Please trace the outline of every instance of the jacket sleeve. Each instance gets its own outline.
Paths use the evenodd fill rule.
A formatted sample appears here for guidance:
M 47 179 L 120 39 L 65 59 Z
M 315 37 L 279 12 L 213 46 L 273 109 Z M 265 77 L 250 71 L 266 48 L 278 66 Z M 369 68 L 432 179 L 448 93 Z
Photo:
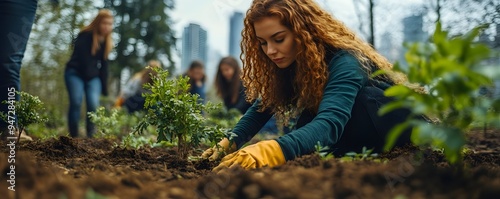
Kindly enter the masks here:
M 246 112 L 233 129 L 233 133 L 237 135 L 233 140 L 237 144 L 237 148 L 241 148 L 244 144 L 254 137 L 259 131 L 266 123 L 270 119 L 272 115 L 269 111 L 258 112 L 260 100 L 256 100 L 252 106 Z
M 83 64 L 87 58 L 87 57 L 84 55 L 89 54 L 91 48 L 91 44 L 89 41 L 88 34 L 84 33 L 86 32 L 80 32 L 74 40 L 73 45 L 73 51 L 72 56 L 69 62 L 68 61 L 68 66 L 74 68 L 78 71 L 82 71 Z
M 101 67 L 99 70 L 99 77 L 101 81 L 101 94 L 104 96 L 108 96 L 108 84 L 107 84 L 109 72 L 108 65 L 108 61 L 104 60 L 101 60 Z
M 291 160 L 296 157 L 314 152 L 316 143 L 320 142 L 321 146 L 331 146 L 338 142 L 342 135 L 344 128 L 351 116 L 351 112 L 358 92 L 367 80 L 367 75 L 363 70 L 360 64 L 355 57 L 344 51 L 341 51 L 333 57 L 328 66 L 329 72 L 328 80 L 325 86 L 324 93 L 318 109 L 318 113 L 311 122 L 298 129 L 278 138 L 277 141 L 280 145 L 285 156 L 286 160 Z

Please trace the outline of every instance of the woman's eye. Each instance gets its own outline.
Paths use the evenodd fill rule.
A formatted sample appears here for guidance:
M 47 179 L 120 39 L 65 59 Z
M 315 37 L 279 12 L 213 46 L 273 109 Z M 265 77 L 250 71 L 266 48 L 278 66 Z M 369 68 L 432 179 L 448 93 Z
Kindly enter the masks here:
M 261 46 L 267 45 L 267 42 L 259 42 Z
M 279 39 L 275 40 L 275 42 L 280 43 L 284 41 L 284 39 Z

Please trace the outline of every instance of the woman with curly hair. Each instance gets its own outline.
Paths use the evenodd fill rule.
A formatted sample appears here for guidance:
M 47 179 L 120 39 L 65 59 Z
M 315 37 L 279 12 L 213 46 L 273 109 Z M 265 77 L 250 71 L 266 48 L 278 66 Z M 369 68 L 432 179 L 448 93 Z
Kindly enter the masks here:
M 337 156 L 350 151 L 359 152 L 365 146 L 379 152 L 385 143 L 385 137 L 391 128 L 405 119 L 409 111 L 405 110 L 395 111 L 381 117 L 377 113 L 380 107 L 391 100 L 384 96 L 383 91 L 392 85 L 402 83 L 405 77 L 388 72 L 385 76 L 371 77 L 373 72 L 379 69 L 389 71 L 393 66 L 369 45 L 358 37 L 341 22 L 322 9 L 312 0 L 254 0 L 246 15 L 241 46 L 244 65 L 242 77 L 246 90 L 247 99 L 254 102 L 233 130 L 236 135 L 231 142 L 225 137 L 217 146 L 206 150 L 202 156 L 214 161 L 224 153 L 229 153 L 214 170 L 239 165 L 246 169 L 280 165 L 299 156 L 312 153 L 316 150 L 315 145 L 326 146 Z M 273 114 L 282 124 L 287 124 L 290 119 L 296 119 L 295 128 L 289 133 L 274 140 L 264 140 L 236 151 L 252 138 L 260 128 Z M 409 142 L 408 129 L 395 145 L 402 145 Z

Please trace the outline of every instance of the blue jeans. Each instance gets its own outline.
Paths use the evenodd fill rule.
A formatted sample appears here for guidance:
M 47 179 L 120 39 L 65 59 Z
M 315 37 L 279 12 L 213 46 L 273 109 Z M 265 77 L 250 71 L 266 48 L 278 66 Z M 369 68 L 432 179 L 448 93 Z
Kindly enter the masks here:
M 87 110 L 85 116 L 86 114 L 86 129 L 88 137 L 92 137 L 95 132 L 95 126 L 89 119 L 87 113 L 90 112 L 95 112 L 99 104 L 99 99 L 101 92 L 101 82 L 98 76 L 88 81 L 84 81 L 78 74 L 76 70 L 69 68 L 65 72 L 64 76 L 67 89 L 69 95 L 69 99 L 70 103 L 68 114 L 68 124 L 70 135 L 73 137 L 78 137 L 78 125 L 80 118 L 80 112 L 84 94 L 85 92 L 86 106 Z
M 8 109 L 7 105 L 2 103 L 4 101 L 8 99 L 8 90 L 13 88 L 17 91 L 20 91 L 20 72 L 21 64 L 34 20 L 37 4 L 37 0 L 0 0 L 0 112 L 7 113 Z M 1 120 L 0 121 L 0 128 L 6 128 L 8 124 Z M 19 100 L 19 95 L 16 95 L 16 100 Z

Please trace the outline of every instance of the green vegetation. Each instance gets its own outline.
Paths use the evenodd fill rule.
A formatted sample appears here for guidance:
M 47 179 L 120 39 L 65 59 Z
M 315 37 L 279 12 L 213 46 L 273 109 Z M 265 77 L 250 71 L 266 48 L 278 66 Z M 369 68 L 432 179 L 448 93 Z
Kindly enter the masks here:
M 414 127 L 412 133 L 412 142 L 418 145 L 435 147 L 443 150 L 448 162 L 455 163 L 461 161 L 463 148 L 465 143 L 465 134 L 471 127 L 474 122 L 498 124 L 500 117 L 498 111 L 500 107 L 500 101 L 478 94 L 482 87 L 491 85 L 492 81 L 487 75 L 480 72 L 479 67 L 482 61 L 492 56 L 491 50 L 486 46 L 474 41 L 484 27 L 478 27 L 466 34 L 450 38 L 447 32 L 441 29 L 441 25 L 438 23 L 431 43 L 418 43 L 407 45 L 409 49 L 406 55 L 407 67 L 396 63 L 395 70 L 406 74 L 410 84 L 423 88 L 426 92 L 420 92 L 403 85 L 397 85 L 390 88 L 386 91 L 386 95 L 398 99 L 382 108 L 379 113 L 384 114 L 398 108 L 407 108 L 411 110 L 412 114 L 407 121 L 395 127 L 389 135 L 386 149 L 390 149 L 401 132 L 408 127 Z M 426 114 L 438 122 L 432 123 L 416 118 Z
M 49 120 L 45 114 L 45 110 L 44 105 L 41 100 L 37 97 L 25 92 L 16 92 L 20 97 L 20 101 L 5 101 L 1 103 L 7 104 L 14 107 L 15 112 L 15 116 L 17 117 L 18 128 L 19 132 L 19 137 L 23 131 L 30 125 L 40 123 L 44 123 Z M 0 113 L 0 118 L 1 118 L 8 123 L 14 125 L 14 120 L 8 117 L 14 117 L 4 113 Z
M 180 156 L 184 158 L 188 156 L 188 151 L 194 147 L 198 147 L 203 142 L 217 143 L 224 135 L 223 129 L 216 125 L 206 125 L 207 121 L 203 114 L 204 112 L 208 112 L 218 107 L 210 102 L 206 104 L 199 103 L 199 96 L 189 93 L 189 79 L 186 77 L 179 77 L 176 79 L 168 79 L 168 71 L 163 71 L 156 69 L 158 73 L 153 79 L 153 83 L 144 87 L 152 92 L 144 95 L 146 99 L 145 106 L 147 113 L 139 123 L 136 131 L 141 132 L 151 125 L 155 126 L 158 133 L 157 142 L 166 141 L 175 144 Z
M 120 138 L 128 135 L 128 133 L 132 131 L 135 126 L 138 125 L 140 119 L 144 114 L 140 112 L 137 112 L 130 114 L 124 109 L 118 109 L 106 110 L 105 107 L 100 107 L 94 112 L 89 112 L 88 114 L 91 122 L 93 122 L 96 126 L 98 131 L 95 137 L 114 138 Z

